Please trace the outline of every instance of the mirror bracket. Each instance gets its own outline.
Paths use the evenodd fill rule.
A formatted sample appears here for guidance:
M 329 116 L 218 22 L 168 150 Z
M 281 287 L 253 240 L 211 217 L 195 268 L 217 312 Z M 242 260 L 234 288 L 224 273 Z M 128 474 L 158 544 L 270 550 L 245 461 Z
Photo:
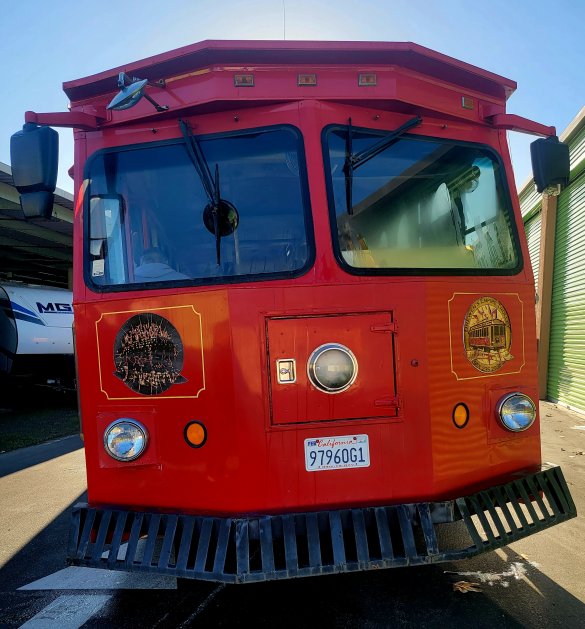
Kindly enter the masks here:
M 497 113 L 499 114 L 486 115 L 485 120 L 489 122 L 495 128 L 524 133 L 532 135 L 547 137 L 556 135 L 556 130 L 554 126 L 547 126 L 517 115 L 505 113 Z
M 71 111 L 67 112 L 43 113 L 38 113 L 28 110 L 25 114 L 25 123 L 30 123 L 41 126 L 61 127 L 72 128 L 89 131 L 98 129 L 101 123 L 105 120 L 107 116 L 93 115 L 82 112 Z

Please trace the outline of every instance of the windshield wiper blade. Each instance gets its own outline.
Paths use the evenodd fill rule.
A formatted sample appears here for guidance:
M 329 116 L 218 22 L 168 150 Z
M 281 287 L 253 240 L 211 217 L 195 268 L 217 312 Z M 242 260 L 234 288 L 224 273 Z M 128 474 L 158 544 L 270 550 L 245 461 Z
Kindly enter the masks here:
M 356 154 L 352 154 L 352 142 L 353 130 L 351 120 L 349 118 L 348 130 L 346 138 L 345 159 L 343 170 L 345 175 L 347 212 L 351 215 L 353 211 L 352 195 L 353 171 L 383 151 L 399 138 L 412 128 L 421 124 L 423 119 L 417 115 L 386 135 L 377 142 L 368 148 Z
M 215 168 L 214 191 L 212 206 L 212 212 L 214 231 L 215 235 L 216 253 L 217 264 L 220 265 L 220 250 L 221 236 L 219 220 L 220 200 L 221 202 L 219 179 L 219 167 L 217 162 Z
M 179 123 L 185 142 L 189 156 L 195 167 L 210 203 L 214 203 L 214 184 L 208 164 L 202 152 L 197 138 L 192 132 L 188 122 L 180 119 Z
M 352 145 L 353 131 L 351 118 L 349 118 L 345 149 L 345 158 L 343 170 L 345 177 L 346 205 L 348 215 L 352 214 L 353 205 L 352 201 L 353 173 L 354 167 L 352 161 Z
M 215 169 L 215 179 L 212 178 L 210 169 L 201 149 L 198 139 L 191 130 L 188 123 L 180 118 L 179 123 L 185 142 L 189 156 L 198 174 L 206 194 L 209 200 L 209 206 L 211 209 L 213 221 L 213 230 L 215 237 L 217 265 L 221 264 L 221 244 L 221 234 L 219 216 L 221 199 L 220 195 L 219 178 L 219 168 L 217 163 Z
M 421 124 L 422 122 L 422 118 L 418 116 L 411 119 L 384 137 L 372 146 L 365 150 L 350 156 L 351 165 L 354 170 L 374 157 L 391 145 L 394 141 L 403 135 L 412 128 Z

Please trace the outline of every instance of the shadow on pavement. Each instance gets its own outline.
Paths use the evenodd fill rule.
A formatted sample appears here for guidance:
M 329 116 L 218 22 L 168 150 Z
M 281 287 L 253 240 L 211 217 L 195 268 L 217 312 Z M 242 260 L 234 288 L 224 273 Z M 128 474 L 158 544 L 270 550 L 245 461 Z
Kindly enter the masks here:
M 0 454 L 0 478 L 17 472 L 32 466 L 40 464 L 82 448 L 83 444 L 79 435 L 73 435 L 68 437 L 64 437 L 57 440 L 44 443 L 3 453 Z
M 121 591 L 83 627 L 163 627 L 267 627 L 280 629 L 306 627 L 380 628 L 393 627 L 470 627 L 474 628 L 585 627 L 585 605 L 509 548 L 505 548 L 507 561 L 494 552 L 462 563 L 386 570 L 257 584 L 229 586 L 196 582 L 181 585 L 178 593 Z M 461 580 L 480 582 L 481 592 L 460 593 L 453 590 L 453 584 Z M 492 586 L 472 576 L 459 576 L 449 571 L 466 572 L 477 571 L 495 579 Z

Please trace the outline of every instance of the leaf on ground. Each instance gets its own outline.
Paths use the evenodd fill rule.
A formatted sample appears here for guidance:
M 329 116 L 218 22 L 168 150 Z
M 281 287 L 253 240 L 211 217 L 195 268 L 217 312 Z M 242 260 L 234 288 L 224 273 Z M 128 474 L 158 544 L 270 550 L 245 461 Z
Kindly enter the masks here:
M 453 590 L 457 592 L 465 593 L 470 592 L 482 592 L 481 588 L 479 583 L 473 583 L 465 581 L 459 581 L 453 584 Z

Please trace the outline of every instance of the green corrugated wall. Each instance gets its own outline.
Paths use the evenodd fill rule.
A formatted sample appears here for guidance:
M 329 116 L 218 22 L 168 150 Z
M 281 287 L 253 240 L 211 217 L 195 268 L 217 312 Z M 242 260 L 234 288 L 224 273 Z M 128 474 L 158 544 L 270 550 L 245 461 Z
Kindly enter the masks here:
M 519 196 L 520 207 L 522 216 L 526 218 L 527 215 L 535 212 L 542 203 L 542 195 L 536 191 L 533 181 L 531 181 L 530 185 L 523 189 Z
M 575 408 L 585 411 L 585 171 L 582 171 L 561 194 L 558 202 L 554 264 L 548 385 L 547 394 L 549 398 Z M 585 147 L 585 132 L 578 139 L 577 146 L 571 146 L 572 157 Z
M 575 169 L 582 163 L 585 158 L 585 125 L 583 125 L 581 129 L 576 133 L 575 137 L 570 140 L 570 154 L 571 170 Z

